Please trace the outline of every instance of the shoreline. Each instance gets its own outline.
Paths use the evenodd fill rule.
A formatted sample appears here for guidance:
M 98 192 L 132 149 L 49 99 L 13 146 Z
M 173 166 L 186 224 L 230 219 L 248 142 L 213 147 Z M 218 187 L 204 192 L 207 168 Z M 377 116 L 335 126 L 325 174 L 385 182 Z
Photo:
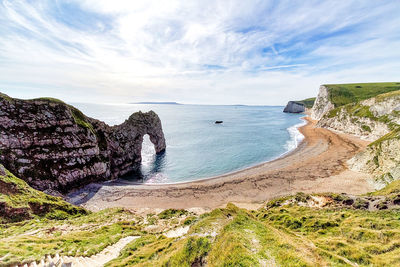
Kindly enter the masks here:
M 257 207 L 263 202 L 273 198 L 295 193 L 301 191 L 306 193 L 326 192 L 360 194 L 365 193 L 371 190 L 371 186 L 368 182 L 368 175 L 358 173 L 347 170 L 345 162 L 369 143 L 348 135 L 335 133 L 324 128 L 315 128 L 315 122 L 308 117 L 304 117 L 307 123 L 298 129 L 304 138 L 296 148 L 276 159 L 237 171 L 213 177 L 198 180 L 167 184 L 139 184 L 125 183 L 119 180 L 91 184 L 67 195 L 67 200 L 74 204 L 81 205 L 93 211 L 111 207 L 124 207 L 136 211 L 172 208 L 196 209 L 204 211 L 223 206 L 229 202 L 248 207 L 252 206 Z
M 103 182 L 104 184 L 111 183 L 115 183 L 127 185 L 143 185 L 156 186 L 169 185 L 190 184 L 196 182 L 206 181 L 207 180 L 218 179 L 227 176 L 235 175 L 241 172 L 247 171 L 251 169 L 259 167 L 265 164 L 273 162 L 277 160 L 283 159 L 296 151 L 305 141 L 305 137 L 302 133 L 300 129 L 305 126 L 309 123 L 307 119 L 308 115 L 309 114 L 305 114 L 305 116 L 298 118 L 304 121 L 290 127 L 295 127 L 297 130 L 303 137 L 299 144 L 296 147 L 285 152 L 275 158 L 248 166 L 243 168 L 218 175 L 208 177 L 198 178 L 194 180 L 176 182 L 166 183 L 146 183 L 134 182 L 120 178 L 114 180 Z M 287 140 L 290 141 L 292 140 Z

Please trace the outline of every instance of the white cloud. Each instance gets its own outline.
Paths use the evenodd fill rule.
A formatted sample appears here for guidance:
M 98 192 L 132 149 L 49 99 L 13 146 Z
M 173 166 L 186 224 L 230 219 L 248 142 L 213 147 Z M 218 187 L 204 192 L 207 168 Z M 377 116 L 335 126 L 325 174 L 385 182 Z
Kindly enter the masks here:
M 389 1 L 305 1 L 299 2 L 285 1 L 166 1 L 81 0 L 76 2 L 58 1 L 2 1 L 0 7 L 0 86 L 4 92 L 17 97 L 30 97 L 48 95 L 71 101 L 104 102 L 125 102 L 146 100 L 175 101 L 191 103 L 252 104 L 282 104 L 286 101 L 315 95 L 319 84 L 325 83 L 378 81 L 395 80 L 398 76 L 400 53 L 398 48 L 400 40 L 399 17 L 400 5 Z M 69 23 L 59 19 L 59 11 L 68 3 L 78 10 L 78 5 L 85 17 L 76 17 L 75 10 L 68 10 L 61 14 Z M 77 27 L 72 24 L 82 20 L 90 29 Z

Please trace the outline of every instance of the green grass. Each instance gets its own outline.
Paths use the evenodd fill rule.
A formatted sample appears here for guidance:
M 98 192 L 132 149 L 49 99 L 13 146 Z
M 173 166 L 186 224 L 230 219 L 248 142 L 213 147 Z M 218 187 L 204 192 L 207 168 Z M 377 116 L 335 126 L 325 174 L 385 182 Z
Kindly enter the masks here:
M 400 180 L 398 180 L 392 182 L 382 189 L 374 192 L 369 193 L 368 195 L 377 196 L 390 196 L 394 194 L 400 194 Z M 399 219 L 400 221 L 400 216 Z
M 0 225 L 0 258 L 2 257 L 0 264 L 11 264 L 19 262 L 29 262 L 35 260 L 39 260 L 47 254 L 55 255 L 57 253 L 62 255 L 81 256 L 89 256 L 100 252 L 106 247 L 115 243 L 121 238 L 131 235 L 143 235 L 143 233 L 138 225 L 134 215 L 126 211 L 119 209 L 111 209 L 76 218 L 70 218 L 62 220 L 53 220 L 40 218 L 27 221 L 23 223 L 10 223 L 6 225 Z M 39 231 L 37 234 L 27 234 L 25 233 Z
M 188 211 L 181 209 L 167 209 L 158 214 L 158 218 L 161 219 L 170 219 L 176 217 L 178 217 L 189 214 L 188 213 Z
M 11 101 L 12 99 L 12 98 L 5 94 L 1 93 L 0 94 L 0 98 L 2 98 L 8 101 Z
M 329 98 L 336 108 L 350 103 L 356 102 L 377 96 L 377 95 L 399 90 L 400 90 L 400 82 L 387 82 L 385 83 L 366 83 L 344 84 L 329 84 L 325 85 L 329 90 Z
M 78 109 L 70 105 L 68 105 L 68 106 L 71 111 L 73 117 L 76 124 L 84 128 L 86 128 L 90 130 L 93 134 L 96 134 L 92 125 L 87 119 L 85 115 Z
M 272 200 L 256 211 L 241 209 L 231 204 L 222 209 L 217 209 L 201 215 L 192 214 L 184 210 L 168 209 L 157 215 L 151 214 L 145 218 L 121 209 L 108 209 L 98 212 L 56 219 L 46 216 L 35 216 L 27 221 L 0 223 L 0 265 L 7 265 L 41 259 L 47 254 L 55 254 L 75 256 L 89 256 L 97 253 L 126 236 L 140 236 L 125 247 L 117 257 L 105 266 L 200 266 L 204 264 L 208 266 L 345 266 L 351 265 L 368 266 L 398 266 L 400 262 L 400 210 L 371 211 L 366 208 L 366 199 L 378 196 L 382 197 L 381 206 L 400 198 L 400 181 L 395 181 L 383 189 L 355 199 L 353 204 L 346 203 L 352 198 L 344 194 L 318 194 L 328 200 L 325 208 L 314 208 L 307 206 L 314 196 L 302 193 Z M 190 225 L 189 233 L 180 237 L 168 238 L 163 235 L 163 230 L 152 232 L 147 231 L 149 224 L 166 225 L 165 232 L 171 227 L 171 221 L 180 220 L 176 226 Z M 15 194 L 31 191 L 26 183 L 7 173 L 1 181 L 8 184 L 12 181 L 15 188 L 7 188 Z M 21 206 L 30 198 L 20 198 L 13 204 Z M 35 195 L 40 198 L 44 195 Z M 154 218 L 154 223 L 149 222 Z
M 50 97 L 40 97 L 42 98 L 37 98 L 26 100 L 29 101 L 45 101 L 51 103 L 61 104 L 65 104 L 66 106 L 66 103 L 59 99 L 54 98 Z
M 363 105 L 359 102 L 352 102 L 335 108 L 330 111 L 325 115 L 329 118 L 333 118 L 337 116 L 344 111 L 344 116 L 350 116 L 353 123 L 358 122 L 359 118 L 366 118 L 372 121 L 379 122 L 387 125 L 391 132 L 383 136 L 370 144 L 369 145 L 370 147 L 379 146 L 382 142 L 393 139 L 400 139 L 400 125 L 396 123 L 395 118 L 400 118 L 400 113 L 397 111 L 393 111 L 390 115 L 377 116 L 371 111 L 369 106 Z M 376 102 L 386 101 L 390 98 L 396 97 L 400 97 L 400 91 L 392 91 L 392 92 L 381 94 L 376 96 Z M 371 128 L 367 125 L 362 124 L 360 126 L 363 131 L 368 132 L 372 132 Z
M 87 119 L 85 115 L 78 109 L 72 106 L 67 104 L 61 100 L 55 98 L 49 97 L 42 97 L 40 98 L 36 98 L 27 100 L 23 100 L 26 101 L 32 102 L 37 101 L 42 101 L 55 104 L 60 104 L 66 106 L 71 112 L 73 118 L 76 124 L 84 128 L 89 129 L 92 133 L 96 134 L 92 125 Z M 14 99 L 2 93 L 0 93 L 0 97 L 5 99 L 8 101 L 13 101 Z
M 400 139 L 400 126 L 392 131 L 378 139 L 370 144 L 368 145 L 371 147 L 376 147 L 382 144 L 382 142 L 384 142 L 393 139 Z
M 294 101 L 296 102 L 303 103 L 304 104 L 306 108 L 312 108 L 316 99 L 314 96 L 313 98 L 309 98 L 302 100 L 298 101 Z
M 345 265 L 344 258 L 354 263 L 364 266 L 372 265 L 377 266 L 393 266 L 399 264 L 400 260 L 400 246 L 398 246 L 400 238 L 400 226 L 399 213 L 396 211 L 378 211 L 374 212 L 368 211 L 347 209 L 320 209 L 318 210 L 310 208 L 293 205 L 291 206 L 270 209 L 260 213 L 262 220 L 285 232 L 293 237 L 300 236 L 304 239 L 312 243 L 316 248 L 315 252 L 323 259 L 331 265 Z M 296 219 L 301 222 L 301 226 L 290 227 L 288 216 L 292 220 Z
M 50 97 L 39 97 L 41 98 L 37 98 L 25 100 L 22 101 L 27 101 L 31 102 L 36 101 L 43 101 L 51 103 L 61 104 L 65 104 L 66 106 L 66 103 L 59 99 Z M 20 100 L 22 99 L 13 98 L 5 94 L 0 92 L 0 97 L 6 99 L 8 101 L 13 101 L 14 99 L 16 100 Z
M 355 103 L 350 103 L 340 107 L 335 108 L 329 111 L 326 116 L 329 118 L 332 118 L 337 116 L 341 113 L 339 112 L 345 111 L 345 115 L 350 116 L 352 117 L 354 122 L 357 122 L 358 118 L 367 118 L 373 121 L 381 122 L 385 124 L 390 128 L 388 129 L 395 129 L 399 127 L 399 125 L 390 119 L 388 115 L 379 116 L 375 116 L 373 112 L 371 111 L 369 106 L 363 105 L 358 102 Z M 396 111 L 393 111 L 392 114 L 395 118 L 399 116 Z M 366 129 L 364 130 L 369 130 L 370 132 L 370 129 Z
M 167 260 L 163 264 L 163 266 L 183 266 L 190 267 L 197 263 L 199 264 L 203 262 L 211 247 L 211 243 L 209 239 L 204 237 L 189 237 L 186 241 L 182 248 L 181 248 L 176 252 Z
M 0 184 L 1 188 L 0 195 L 0 202 L 4 207 L 4 209 L 0 215 L 0 222 L 9 222 L 20 221 L 37 217 L 45 217 L 51 219 L 65 219 L 71 217 L 84 215 L 88 213 L 85 209 L 72 205 L 58 197 L 51 196 L 32 188 L 24 181 L 15 176 L 7 170 L 0 164 L 0 168 L 5 169 L 5 175 L 0 175 Z
M 381 102 L 386 100 L 388 98 L 396 97 L 400 97 L 400 90 L 396 91 L 392 91 L 387 93 L 381 94 L 377 96 L 376 97 L 377 102 Z M 400 84 L 399 82 L 398 84 Z

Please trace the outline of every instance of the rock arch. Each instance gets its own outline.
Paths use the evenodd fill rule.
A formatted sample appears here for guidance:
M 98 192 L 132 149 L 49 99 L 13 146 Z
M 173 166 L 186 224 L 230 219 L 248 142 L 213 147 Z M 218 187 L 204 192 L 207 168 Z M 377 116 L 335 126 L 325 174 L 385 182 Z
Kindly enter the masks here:
M 56 190 L 62 192 L 67 192 L 74 188 L 93 182 L 104 180 L 114 179 L 139 169 L 141 161 L 141 152 L 143 136 L 148 134 L 157 154 L 162 153 L 166 148 L 165 138 L 162 129 L 161 121 L 154 111 L 133 113 L 122 125 L 110 126 L 100 121 L 86 116 L 77 109 L 57 99 L 47 98 L 28 100 L 15 99 L 0 93 L 0 163 L 12 172 L 26 181 L 35 188 L 41 190 Z
M 111 152 L 111 173 L 113 178 L 125 175 L 131 172 L 136 171 L 140 168 L 142 144 L 144 135 L 148 134 L 151 142 L 153 143 L 156 153 L 159 154 L 164 152 L 166 148 L 166 144 L 161 122 L 161 121 L 157 114 L 153 111 L 145 112 L 146 113 L 140 112 L 133 113 L 125 122 L 120 125 L 115 126 L 108 130 L 110 133 L 108 143 L 110 144 L 109 149 Z

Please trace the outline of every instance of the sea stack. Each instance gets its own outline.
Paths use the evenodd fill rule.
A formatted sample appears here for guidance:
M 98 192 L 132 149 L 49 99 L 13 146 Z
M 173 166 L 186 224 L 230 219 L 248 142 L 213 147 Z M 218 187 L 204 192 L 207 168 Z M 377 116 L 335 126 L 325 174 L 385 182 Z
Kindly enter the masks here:
M 162 153 L 166 147 L 165 140 L 160 119 L 156 113 L 152 111 L 146 113 L 138 112 L 131 115 L 124 123 L 112 127 L 100 121 L 88 117 L 74 107 L 56 99 L 44 98 L 29 100 L 15 99 L 0 93 L 0 161 L 7 169 L 16 174 L 36 189 L 63 192 L 67 192 L 74 188 L 93 182 L 114 179 L 140 169 L 143 135 L 148 134 L 152 143 L 154 144 L 156 153 Z
M 301 113 L 305 111 L 305 105 L 302 103 L 294 101 L 289 101 L 285 108 L 284 108 L 283 112 L 288 113 Z

